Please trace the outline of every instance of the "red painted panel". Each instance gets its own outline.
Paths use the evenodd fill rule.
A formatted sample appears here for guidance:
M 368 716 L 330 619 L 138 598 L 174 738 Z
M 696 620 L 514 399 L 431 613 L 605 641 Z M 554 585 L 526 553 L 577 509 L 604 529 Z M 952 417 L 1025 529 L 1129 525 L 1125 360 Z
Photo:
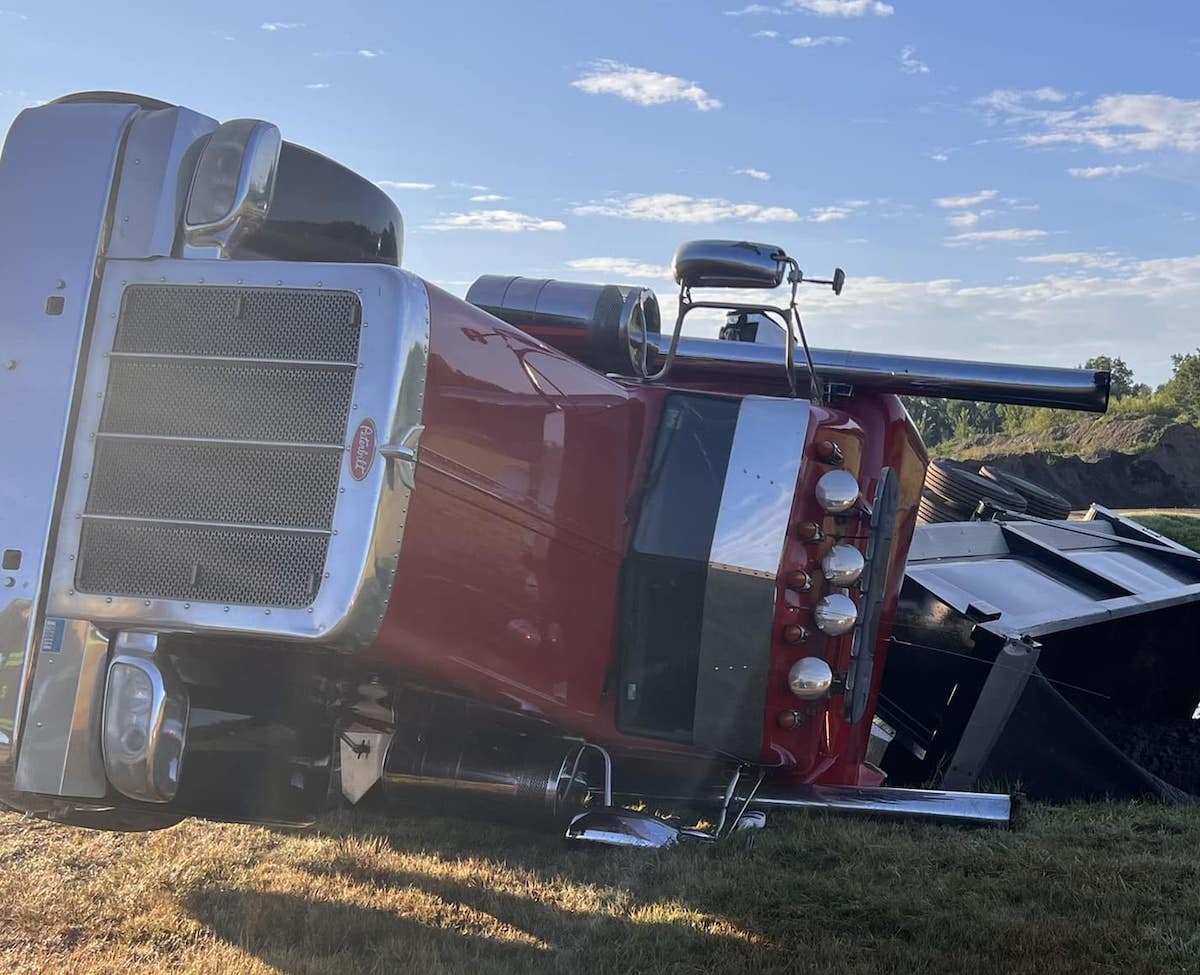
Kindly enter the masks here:
M 381 664 L 446 681 L 461 689 L 538 712 L 572 730 L 592 734 L 611 733 L 612 714 L 597 715 L 614 650 L 619 574 L 633 520 L 631 497 L 656 427 L 662 394 L 657 390 L 625 388 L 523 333 L 431 286 L 430 356 L 418 466 L 391 605 L 370 656 Z

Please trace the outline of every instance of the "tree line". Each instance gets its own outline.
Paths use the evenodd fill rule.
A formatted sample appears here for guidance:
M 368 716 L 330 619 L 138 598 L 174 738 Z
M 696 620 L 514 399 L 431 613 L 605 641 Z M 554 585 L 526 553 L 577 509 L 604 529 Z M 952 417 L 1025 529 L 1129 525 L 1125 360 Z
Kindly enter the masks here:
M 979 434 L 1011 433 L 1044 430 L 1079 417 L 1074 413 L 1062 410 L 906 396 L 904 402 L 926 444 L 930 446 Z M 1124 416 L 1160 415 L 1200 424 L 1200 348 L 1193 352 L 1172 355 L 1172 377 L 1156 389 L 1136 381 L 1132 370 L 1121 357 L 1095 356 L 1083 363 L 1081 368 L 1110 371 L 1111 377 L 1109 414 Z

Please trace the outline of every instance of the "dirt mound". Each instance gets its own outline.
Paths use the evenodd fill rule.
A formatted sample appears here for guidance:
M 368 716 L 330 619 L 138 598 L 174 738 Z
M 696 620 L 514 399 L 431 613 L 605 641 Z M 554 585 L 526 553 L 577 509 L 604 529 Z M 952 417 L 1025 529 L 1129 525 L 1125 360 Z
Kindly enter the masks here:
M 1038 483 L 1064 496 L 1077 509 L 1094 502 L 1117 508 L 1191 507 L 1200 505 L 1200 427 L 1154 416 L 1127 419 L 1082 419 L 1042 431 L 977 437 L 955 444 L 945 455 L 968 462 L 972 470 L 984 463 Z

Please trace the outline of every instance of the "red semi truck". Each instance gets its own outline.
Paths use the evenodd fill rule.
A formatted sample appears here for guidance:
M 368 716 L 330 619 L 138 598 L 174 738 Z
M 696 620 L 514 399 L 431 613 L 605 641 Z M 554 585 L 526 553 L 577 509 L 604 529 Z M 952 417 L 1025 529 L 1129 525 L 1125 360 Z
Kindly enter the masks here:
M 736 241 L 690 241 L 675 256 L 681 310 L 672 328 L 649 289 L 483 276 L 462 301 L 402 268 L 402 215 L 378 187 L 255 120 L 218 121 L 153 99 L 102 92 L 67 97 L 19 115 L 0 158 L 0 333 L 3 337 L 0 638 L 0 792 L 6 805 L 67 822 L 114 828 L 165 826 L 183 816 L 302 823 L 333 803 L 497 802 L 524 815 L 562 818 L 572 838 L 642 846 L 675 842 L 680 830 L 631 807 L 700 809 L 721 824 L 706 837 L 758 823 L 769 809 L 818 808 L 1005 822 L 1009 797 L 887 788 L 868 755 L 879 692 L 928 458 L 898 393 L 1104 410 L 1108 374 L 808 349 L 794 301 L 804 273 L 782 247 Z M 696 308 L 723 308 L 728 320 L 720 340 L 682 335 L 685 316 Z M 817 284 L 841 291 L 842 272 Z

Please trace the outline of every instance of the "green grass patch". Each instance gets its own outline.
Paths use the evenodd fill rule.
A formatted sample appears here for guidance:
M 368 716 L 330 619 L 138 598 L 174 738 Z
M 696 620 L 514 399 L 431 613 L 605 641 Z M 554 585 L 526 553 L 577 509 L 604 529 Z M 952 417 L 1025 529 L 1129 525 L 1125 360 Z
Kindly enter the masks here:
M 1200 515 L 1167 511 L 1130 512 L 1129 517 L 1150 529 L 1194 550 L 1200 552 Z
M 868 822 L 821 816 L 775 816 L 767 830 L 717 845 L 655 852 L 568 849 L 554 834 L 435 817 L 423 823 L 335 817 L 302 834 L 188 821 L 161 833 L 114 836 L 0 815 L 0 876 L 9 895 L 0 900 L 0 952 L 6 973 L 285 973 L 293 975 L 358 972 L 655 972 L 843 973 L 1004 971 L 1145 973 L 1194 971 L 1200 952 L 1200 810 L 1141 803 L 1059 807 L 1029 806 L 1016 830 Z

